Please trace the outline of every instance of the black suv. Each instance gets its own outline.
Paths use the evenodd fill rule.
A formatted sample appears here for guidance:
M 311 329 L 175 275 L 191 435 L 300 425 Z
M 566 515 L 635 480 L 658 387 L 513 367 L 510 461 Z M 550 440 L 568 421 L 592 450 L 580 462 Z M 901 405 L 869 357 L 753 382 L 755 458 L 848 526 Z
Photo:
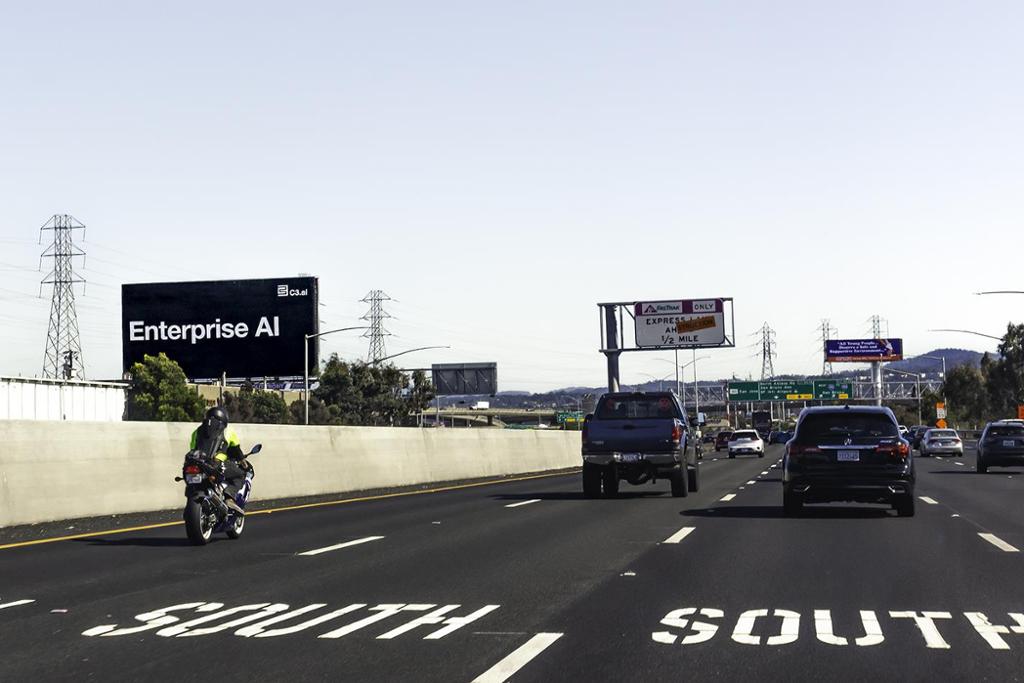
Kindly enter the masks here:
M 1020 422 L 996 421 L 987 424 L 978 442 L 977 448 L 976 469 L 978 473 L 986 473 L 989 466 L 1007 466 L 1024 465 L 1024 426 Z
M 799 418 L 794 437 L 787 445 L 783 468 L 783 503 L 786 516 L 798 516 L 804 503 L 843 501 L 890 504 L 902 516 L 913 516 L 915 511 L 914 496 L 915 475 L 910 444 L 899 435 L 898 423 L 890 409 L 882 407 L 848 406 L 804 408 Z

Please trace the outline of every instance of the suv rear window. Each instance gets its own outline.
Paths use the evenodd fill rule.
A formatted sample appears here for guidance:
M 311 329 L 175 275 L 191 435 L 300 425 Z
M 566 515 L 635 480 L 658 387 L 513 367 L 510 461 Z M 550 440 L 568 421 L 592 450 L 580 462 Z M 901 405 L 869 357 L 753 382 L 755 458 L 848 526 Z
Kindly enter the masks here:
M 839 412 L 835 413 L 823 413 L 807 415 L 801 423 L 798 430 L 800 438 L 811 440 L 844 437 L 898 437 L 899 433 L 897 425 L 886 416 L 882 414 L 868 413 Z
M 604 397 L 596 413 L 597 419 L 657 419 L 680 418 L 675 403 L 669 396 L 631 396 L 627 397 Z
M 1024 426 L 1008 425 L 1000 425 L 998 426 L 993 426 L 989 428 L 987 435 L 993 437 L 1015 437 L 1024 436 Z

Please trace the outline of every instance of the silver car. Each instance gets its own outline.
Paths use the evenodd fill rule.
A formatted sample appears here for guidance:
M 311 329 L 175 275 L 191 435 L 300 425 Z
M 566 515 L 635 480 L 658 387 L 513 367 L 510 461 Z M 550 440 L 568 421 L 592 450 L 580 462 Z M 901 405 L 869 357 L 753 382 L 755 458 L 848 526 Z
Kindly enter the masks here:
M 928 429 L 921 440 L 919 449 L 921 456 L 934 455 L 963 456 L 963 443 L 957 432 L 950 429 Z

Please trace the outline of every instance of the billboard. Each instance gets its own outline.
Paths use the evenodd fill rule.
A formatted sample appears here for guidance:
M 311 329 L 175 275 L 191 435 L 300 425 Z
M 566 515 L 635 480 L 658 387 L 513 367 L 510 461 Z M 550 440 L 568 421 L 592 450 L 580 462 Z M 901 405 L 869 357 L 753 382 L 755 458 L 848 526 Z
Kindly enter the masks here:
M 233 378 L 303 376 L 303 347 L 305 335 L 318 333 L 318 280 L 312 276 L 268 279 L 132 284 L 122 285 L 122 354 L 124 371 L 147 355 L 163 353 L 180 364 L 189 379 L 218 379 L 224 373 Z M 310 372 L 316 375 L 318 354 L 317 339 L 309 341 Z
M 725 300 L 721 298 L 714 299 L 680 300 L 638 302 L 634 304 L 635 337 L 636 345 L 641 348 L 676 348 L 713 347 L 727 345 Z
M 825 361 L 830 362 L 881 362 L 898 361 L 903 359 L 902 339 L 895 338 L 879 339 L 825 340 Z
M 487 395 L 494 396 L 497 392 L 497 363 L 465 363 L 461 364 L 432 364 L 432 381 L 436 394 L 440 396 L 455 395 Z

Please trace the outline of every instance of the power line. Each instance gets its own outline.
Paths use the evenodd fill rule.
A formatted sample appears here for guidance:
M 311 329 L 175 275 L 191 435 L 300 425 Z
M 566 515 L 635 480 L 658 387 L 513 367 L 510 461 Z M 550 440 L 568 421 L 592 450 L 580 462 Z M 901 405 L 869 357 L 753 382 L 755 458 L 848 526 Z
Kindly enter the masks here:
M 370 339 L 369 345 L 368 360 L 375 364 L 387 356 L 384 337 L 391 335 L 384 326 L 384 320 L 392 317 L 383 309 L 383 302 L 393 300 L 381 290 L 371 290 L 361 301 L 370 305 L 370 310 L 360 319 L 369 322 L 369 328 L 362 336 Z
M 53 230 L 53 243 L 41 254 L 41 258 L 53 258 L 53 267 L 49 274 L 42 280 L 41 285 L 49 284 L 53 286 L 50 318 L 43 365 L 43 377 L 56 379 L 83 378 L 84 365 L 74 295 L 74 285 L 86 281 L 75 274 L 73 261 L 75 257 L 83 257 L 83 266 L 85 253 L 73 243 L 74 230 L 82 230 L 84 235 L 85 226 L 71 215 L 53 215 L 40 229 L 40 242 L 44 231 Z

